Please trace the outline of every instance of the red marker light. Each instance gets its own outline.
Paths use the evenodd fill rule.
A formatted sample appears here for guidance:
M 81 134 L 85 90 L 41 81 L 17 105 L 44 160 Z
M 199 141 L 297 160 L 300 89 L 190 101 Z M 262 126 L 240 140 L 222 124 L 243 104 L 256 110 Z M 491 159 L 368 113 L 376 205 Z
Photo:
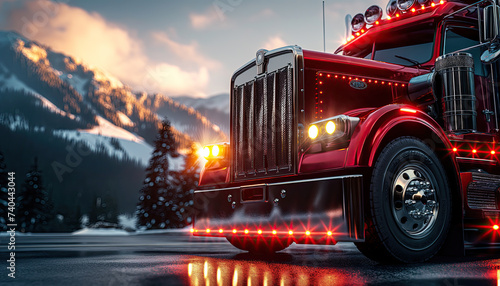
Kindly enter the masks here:
M 444 4 L 444 2 L 446 1 L 442 0 L 440 2 L 440 4 Z
M 408 108 L 402 108 L 399 110 L 403 112 L 414 113 L 414 114 L 417 113 L 417 110 Z
M 379 23 L 379 21 L 376 21 L 375 24 L 378 25 Z
M 289 235 L 293 235 L 293 231 L 291 229 L 288 233 Z
M 358 32 L 357 31 L 356 36 L 360 36 L 360 32 Z
M 223 233 L 223 229 L 219 229 L 219 233 Z
M 459 150 L 457 148 L 453 148 L 453 152 L 457 152 Z
M 387 20 L 391 20 L 391 17 L 389 16 L 387 16 Z
M 494 225 L 493 228 L 495 230 L 499 230 L 500 228 L 500 226 L 498 225 Z
M 332 232 L 330 231 L 328 231 L 327 234 L 328 236 L 332 236 Z
M 249 232 L 248 228 L 247 230 L 246 228 L 244 231 L 245 234 L 248 234 Z
M 423 4 L 421 7 L 422 10 L 425 10 L 425 6 Z
M 310 231 L 306 231 L 305 234 L 308 236 L 311 234 Z
M 191 231 L 189 232 L 194 233 L 195 231 L 195 229 L 193 228 L 189 230 Z
M 234 228 L 232 231 L 233 234 L 236 234 L 237 232 L 236 228 L 235 230 Z
M 435 7 L 435 3 L 431 3 L 431 7 Z
M 397 15 L 396 13 L 396 17 L 400 17 L 399 12 Z
M 417 10 L 414 8 L 412 8 L 411 11 L 413 13 Z
M 277 233 L 276 229 L 275 231 L 274 229 L 272 232 L 273 235 L 276 235 Z
M 206 233 L 210 233 L 212 231 L 210 229 L 206 229 Z
M 496 151 L 494 150 L 493 149 L 490 153 L 493 155 L 495 155 Z
M 258 234 L 262 234 L 262 230 L 259 229 L 258 232 Z
M 472 153 L 476 154 L 474 153 L 477 153 L 477 151 L 478 150 L 474 149 L 473 148 Z

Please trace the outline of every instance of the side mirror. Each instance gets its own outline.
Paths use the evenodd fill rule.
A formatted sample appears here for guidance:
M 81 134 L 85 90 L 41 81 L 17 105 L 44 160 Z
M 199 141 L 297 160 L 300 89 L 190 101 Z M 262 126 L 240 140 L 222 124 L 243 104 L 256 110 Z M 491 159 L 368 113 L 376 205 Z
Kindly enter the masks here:
M 498 5 L 491 5 L 484 8 L 483 12 L 484 20 L 484 25 L 482 25 L 482 29 L 481 34 L 483 42 L 492 41 L 490 45 L 486 51 L 481 55 L 481 61 L 484 63 L 490 63 L 496 61 L 500 56 L 500 44 L 497 38 L 499 34 L 500 30 L 499 24 L 500 20 L 500 10 Z
M 500 10 L 498 6 L 496 5 L 490 5 L 486 7 L 485 7 L 483 11 L 484 22 L 482 34 L 483 38 L 483 42 L 490 41 L 494 39 L 498 35 L 499 31 L 499 20 Z M 496 7 L 496 11 L 494 11 L 494 6 Z

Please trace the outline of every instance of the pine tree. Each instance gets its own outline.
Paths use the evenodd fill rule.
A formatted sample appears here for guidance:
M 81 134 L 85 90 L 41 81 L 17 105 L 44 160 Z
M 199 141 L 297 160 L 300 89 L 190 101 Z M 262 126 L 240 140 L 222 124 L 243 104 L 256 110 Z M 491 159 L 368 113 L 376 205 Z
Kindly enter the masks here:
M 8 214 L 7 216 L 8 210 L 8 176 L 6 168 L 5 160 L 3 155 L 0 151 L 0 230 L 6 230 L 7 228 L 7 221 L 6 221 Z
M 192 142 L 190 148 L 184 159 L 184 168 L 179 174 L 179 184 L 180 184 L 177 201 L 178 211 L 176 213 L 178 221 L 177 220 L 178 227 L 184 227 L 192 223 L 193 209 L 192 210 L 193 202 L 193 197 L 194 191 L 198 184 L 199 176 L 199 166 L 198 157 L 196 152 L 196 148 Z
M 140 191 L 139 201 L 137 206 L 138 226 L 144 226 L 149 229 L 170 228 L 175 220 L 175 212 L 173 204 L 173 199 L 176 191 L 175 174 L 169 170 L 169 158 L 179 156 L 177 152 L 177 144 L 172 133 L 169 121 L 163 121 L 160 129 L 155 140 L 155 147 L 147 169 L 143 187 Z
M 52 204 L 47 193 L 44 188 L 42 179 L 41 172 L 38 168 L 37 158 L 34 159 L 34 164 L 30 170 L 26 175 L 25 181 L 18 199 L 17 217 L 18 225 L 21 231 L 25 232 L 44 231 L 52 217 Z

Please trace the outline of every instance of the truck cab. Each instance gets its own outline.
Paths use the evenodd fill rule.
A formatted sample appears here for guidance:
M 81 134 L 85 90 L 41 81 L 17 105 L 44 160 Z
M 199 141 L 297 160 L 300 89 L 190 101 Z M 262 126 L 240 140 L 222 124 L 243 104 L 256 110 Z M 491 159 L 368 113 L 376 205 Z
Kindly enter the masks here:
M 487 1 L 469 4 L 461 2 L 405 0 L 388 2 L 385 19 L 381 8 L 375 5 L 353 17 L 351 33 L 334 54 L 305 50 L 295 45 L 270 51 L 258 50 L 254 58 L 234 73 L 231 82 L 231 138 L 229 143 L 213 144 L 203 148 L 207 162 L 200 175 L 199 186 L 195 193 L 194 236 L 225 236 L 233 246 L 251 252 L 272 252 L 281 250 L 293 243 L 334 244 L 340 241 L 354 242 L 363 255 L 378 261 L 422 262 L 441 252 L 462 253 L 469 247 L 485 247 L 492 250 L 499 247 L 500 177 L 498 154 L 498 117 L 499 103 L 497 54 L 498 6 Z

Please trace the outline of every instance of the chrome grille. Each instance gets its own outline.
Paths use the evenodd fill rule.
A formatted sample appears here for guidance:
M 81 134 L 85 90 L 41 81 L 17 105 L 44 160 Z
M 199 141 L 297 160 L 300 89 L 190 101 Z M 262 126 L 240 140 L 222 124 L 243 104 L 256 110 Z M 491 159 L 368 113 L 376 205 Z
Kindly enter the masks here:
M 233 162 L 234 178 L 237 180 L 250 179 L 254 177 L 278 175 L 293 172 L 293 76 L 291 65 L 265 74 L 251 81 L 234 87 L 233 93 L 232 134 Z

